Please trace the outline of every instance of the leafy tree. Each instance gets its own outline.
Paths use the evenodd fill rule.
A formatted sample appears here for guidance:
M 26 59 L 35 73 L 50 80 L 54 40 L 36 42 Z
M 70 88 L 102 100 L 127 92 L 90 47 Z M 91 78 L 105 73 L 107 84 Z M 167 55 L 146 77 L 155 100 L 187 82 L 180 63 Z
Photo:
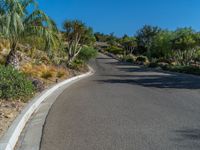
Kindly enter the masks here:
M 79 55 L 78 54 L 78 59 L 81 60 L 83 60 L 85 62 L 89 61 L 90 59 L 96 57 L 97 53 L 97 50 L 90 46 L 84 46 Z
M 111 45 L 112 46 L 117 46 L 119 42 L 118 41 L 119 39 L 113 34 L 115 33 L 110 33 L 107 37 L 107 43 Z
M 67 47 L 66 49 L 68 54 L 68 58 L 67 63 L 70 64 L 72 63 L 79 54 L 81 51 L 84 45 L 93 45 L 93 44 L 95 41 L 95 39 L 92 28 L 88 27 L 83 23 L 80 21 L 76 20 L 72 21 L 68 20 L 64 22 L 65 38 L 67 43 Z
M 142 53 L 146 52 L 148 56 L 150 55 L 150 51 L 153 41 L 154 37 L 162 30 L 158 27 L 151 26 L 149 25 L 145 25 L 143 28 L 138 31 L 136 37 L 139 49 L 141 50 L 141 54 Z
M 96 41 L 101 42 L 107 42 L 108 35 L 102 34 L 104 33 L 96 32 L 94 35 L 96 39 Z
M 56 37 L 57 29 L 55 23 L 42 11 L 38 9 L 37 4 L 34 0 L 1 0 L 0 3 L 0 36 L 5 39 L 9 40 L 11 46 L 11 50 L 7 58 L 6 65 L 12 65 L 16 68 L 19 68 L 19 60 L 17 55 L 16 52 L 17 47 L 20 42 L 24 37 L 33 36 L 37 36 L 42 37 L 45 39 L 46 43 L 49 47 L 54 41 L 55 35 Z M 33 6 L 33 11 L 31 12 L 27 11 L 29 6 Z
M 199 45 L 200 38 L 200 34 L 196 33 L 195 31 L 190 28 L 181 28 L 177 29 L 174 33 L 175 35 L 173 40 L 172 38 L 173 47 L 171 47 L 175 50 L 185 50 L 194 48 L 198 45 Z
M 172 50 L 172 44 L 171 40 L 173 39 L 173 32 L 168 31 L 166 30 L 162 30 L 164 31 L 160 31 L 153 39 L 151 49 L 150 48 L 151 57 L 158 58 L 163 57 L 167 57 L 171 54 Z
M 133 54 L 134 51 L 137 46 L 137 42 L 135 37 L 130 37 L 126 35 L 124 35 L 121 40 L 120 42 L 123 47 L 125 51 L 125 53 L 126 55 L 131 54 Z

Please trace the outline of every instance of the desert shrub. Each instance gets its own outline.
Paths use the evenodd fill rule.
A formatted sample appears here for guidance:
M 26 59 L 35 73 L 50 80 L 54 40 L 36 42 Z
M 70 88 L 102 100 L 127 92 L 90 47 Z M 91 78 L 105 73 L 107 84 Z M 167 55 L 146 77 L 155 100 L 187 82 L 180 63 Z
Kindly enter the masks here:
M 27 79 L 25 75 L 22 73 L 16 70 L 11 67 L 0 66 L 0 98 L 5 99 L 14 99 L 19 98 L 24 100 L 26 98 L 30 96 L 34 93 L 34 87 L 31 81 Z
M 4 56 L 0 55 L 0 64 L 3 65 L 6 63 L 6 58 Z
M 52 66 L 48 66 L 44 64 L 38 65 L 33 64 L 29 63 L 26 64 L 21 67 L 21 70 L 26 74 L 32 77 L 38 78 L 42 78 L 47 79 L 53 77 L 55 77 L 57 73 L 57 71 L 58 71 L 56 67 Z
M 124 54 L 124 50 L 121 48 L 115 46 L 111 46 L 106 49 L 107 52 L 115 54 L 115 55 L 120 54 Z
M 65 74 L 66 73 L 60 71 L 56 73 L 58 74 L 56 75 L 58 78 L 62 78 Z
M 150 62 L 148 66 L 148 67 L 153 68 L 159 67 L 157 66 L 159 65 L 155 62 Z
M 49 78 L 53 77 L 53 75 L 51 71 L 48 70 L 43 72 L 42 73 L 41 77 L 45 79 L 49 79 Z
M 74 61 L 73 60 L 73 64 L 72 62 L 69 67 L 72 69 L 79 70 L 80 70 L 85 67 L 85 62 L 83 60 L 77 59 Z
M 128 55 L 123 57 L 123 61 L 130 62 L 131 63 L 135 62 L 137 57 L 133 55 Z
M 78 59 L 82 60 L 86 62 L 90 60 L 92 58 L 96 57 L 97 55 L 97 50 L 92 47 L 84 47 L 80 52 L 78 56 Z
M 158 67 L 158 63 L 156 62 L 158 62 L 157 58 L 152 58 L 150 63 L 149 63 L 148 67 L 153 68 L 154 68 Z
M 198 58 L 198 53 L 197 49 L 188 49 L 190 50 L 185 50 L 183 51 L 179 50 L 173 51 L 173 54 L 172 52 L 171 56 L 174 60 L 175 61 L 179 63 L 179 64 L 184 66 L 192 64 L 190 63 L 192 62 Z
M 191 74 L 200 75 L 200 68 L 196 66 L 170 66 L 165 69 L 168 70 L 176 72 L 184 73 Z
M 147 57 L 145 56 L 138 56 L 136 60 L 136 62 L 148 63 L 149 61 Z

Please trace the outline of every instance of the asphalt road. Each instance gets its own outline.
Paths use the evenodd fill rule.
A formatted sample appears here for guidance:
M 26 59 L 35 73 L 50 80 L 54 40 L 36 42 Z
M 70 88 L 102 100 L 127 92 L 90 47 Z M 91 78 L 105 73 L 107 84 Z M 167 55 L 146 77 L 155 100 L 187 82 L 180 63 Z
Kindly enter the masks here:
M 115 60 L 103 55 L 99 55 L 97 59 L 91 63 L 96 72 L 93 76 L 77 83 L 66 89 L 59 97 L 51 109 L 47 118 L 44 128 L 41 146 L 41 150 L 200 150 L 200 78 L 195 76 L 172 73 L 166 73 L 154 71 L 136 66 L 120 63 Z

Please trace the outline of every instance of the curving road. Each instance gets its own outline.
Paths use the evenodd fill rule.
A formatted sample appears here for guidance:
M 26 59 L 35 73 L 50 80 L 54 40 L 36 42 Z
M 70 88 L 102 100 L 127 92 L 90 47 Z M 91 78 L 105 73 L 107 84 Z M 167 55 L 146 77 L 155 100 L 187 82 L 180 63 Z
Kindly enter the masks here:
M 120 63 L 115 60 L 101 54 L 98 58 L 90 64 L 96 71 L 95 75 L 85 80 L 79 82 L 66 89 L 59 97 L 51 109 L 47 118 L 44 128 L 41 146 L 41 150 L 200 150 L 200 78 L 195 76 L 180 74 L 159 72 L 127 64 Z

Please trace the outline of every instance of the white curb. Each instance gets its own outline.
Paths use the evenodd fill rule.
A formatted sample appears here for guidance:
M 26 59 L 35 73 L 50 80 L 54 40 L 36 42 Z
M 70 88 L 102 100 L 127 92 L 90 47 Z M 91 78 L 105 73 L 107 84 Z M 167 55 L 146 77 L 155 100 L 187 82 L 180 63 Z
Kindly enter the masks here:
M 0 150 L 13 150 L 18 141 L 18 139 L 26 124 L 32 115 L 43 101 L 54 92 L 61 87 L 70 83 L 74 81 L 77 81 L 81 79 L 89 76 L 93 74 L 94 72 L 92 68 L 90 66 L 89 69 L 90 71 L 84 74 L 74 77 L 71 78 L 60 83 L 59 83 L 51 88 L 46 90 L 32 100 L 25 108 L 21 113 L 15 120 L 10 127 L 7 132 L 0 141 Z

